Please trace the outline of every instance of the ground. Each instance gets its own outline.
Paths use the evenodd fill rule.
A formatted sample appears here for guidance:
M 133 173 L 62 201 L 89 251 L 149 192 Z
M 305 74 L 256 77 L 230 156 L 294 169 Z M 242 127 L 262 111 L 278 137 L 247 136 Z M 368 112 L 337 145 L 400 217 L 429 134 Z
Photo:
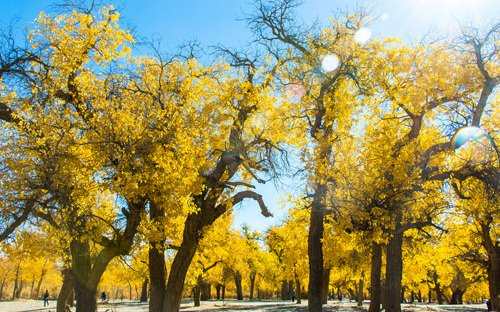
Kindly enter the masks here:
M 202 302 L 201 306 L 196 308 L 192 306 L 192 302 L 186 302 L 181 305 L 181 312 L 200 312 L 205 311 L 216 312 L 220 311 L 227 312 L 237 311 L 238 312 L 297 312 L 307 312 L 307 301 L 305 300 L 299 305 L 283 301 L 240 301 L 230 300 L 228 301 L 214 301 Z M 486 304 L 458 305 L 416 304 L 418 305 L 403 304 L 403 311 L 410 312 L 423 312 L 427 311 L 440 312 L 471 312 L 486 311 Z M 50 301 L 49 307 L 43 308 L 43 301 L 29 300 L 20 300 L 16 301 L 6 301 L 0 302 L 0 312 L 20 312 L 24 311 L 49 312 L 55 312 L 56 301 Z M 148 311 L 148 307 L 147 303 L 139 303 L 124 300 L 105 304 L 98 304 L 98 312 L 144 312 Z M 324 308 L 324 312 L 336 311 L 340 312 L 357 311 L 361 311 L 354 303 L 334 301 L 330 301 Z M 365 302 L 363 308 L 367 309 L 369 302 Z

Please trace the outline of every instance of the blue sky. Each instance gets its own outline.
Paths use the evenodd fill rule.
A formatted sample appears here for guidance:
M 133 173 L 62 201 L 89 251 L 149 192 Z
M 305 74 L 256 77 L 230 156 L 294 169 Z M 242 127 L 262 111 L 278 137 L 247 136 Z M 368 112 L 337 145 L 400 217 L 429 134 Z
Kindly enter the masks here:
M 133 28 L 136 34 L 143 37 L 161 39 L 163 49 L 174 51 L 178 46 L 187 41 L 197 41 L 204 47 L 219 44 L 231 47 L 242 47 L 250 40 L 250 33 L 242 19 L 251 7 L 251 1 L 245 0 L 110 0 L 121 12 L 124 26 Z M 381 17 L 371 27 L 374 37 L 398 36 L 409 42 L 416 42 L 427 36 L 434 38 L 457 34 L 458 25 L 474 25 L 481 28 L 498 20 L 500 13 L 500 0 L 303 0 L 303 4 L 297 11 L 298 16 L 304 23 L 310 23 L 318 19 L 321 24 L 327 22 L 328 18 L 340 10 L 352 9 L 359 6 L 368 8 L 373 15 Z M 301 190 L 301 186 L 286 180 L 284 186 L 277 189 L 272 185 L 259 185 L 256 190 L 260 192 L 276 217 L 266 219 L 260 215 L 254 202 L 245 202 L 235 209 L 235 228 L 246 222 L 253 229 L 265 230 L 269 225 L 278 223 L 286 214 L 286 209 L 280 208 L 283 196 L 287 193 L 296 193 Z M 19 31 L 29 28 L 40 11 L 50 11 L 53 1 L 37 0 L 0 0 L 0 25 L 3 26 L 14 21 Z

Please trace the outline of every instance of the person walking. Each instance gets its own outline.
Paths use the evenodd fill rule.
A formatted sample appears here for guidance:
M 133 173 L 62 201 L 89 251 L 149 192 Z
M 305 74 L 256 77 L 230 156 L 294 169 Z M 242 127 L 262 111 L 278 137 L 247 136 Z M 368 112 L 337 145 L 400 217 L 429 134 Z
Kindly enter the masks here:
M 48 290 L 46 290 L 43 296 L 44 307 L 49 306 L 49 294 Z

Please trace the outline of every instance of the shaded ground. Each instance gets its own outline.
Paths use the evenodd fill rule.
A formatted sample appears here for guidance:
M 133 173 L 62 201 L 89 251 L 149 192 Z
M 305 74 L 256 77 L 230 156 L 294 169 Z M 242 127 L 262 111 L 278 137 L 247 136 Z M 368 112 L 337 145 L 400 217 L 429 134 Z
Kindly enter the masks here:
M 219 311 L 224 312 L 229 312 L 233 311 L 242 312 L 307 312 L 307 302 L 305 299 L 301 305 L 294 304 L 290 302 L 280 301 L 246 301 L 240 302 L 233 300 L 227 301 L 214 301 L 202 302 L 201 307 L 193 307 L 192 302 L 186 302 L 181 305 L 181 312 L 201 312 L 206 311 L 215 312 Z M 428 311 L 437 312 L 473 312 L 486 311 L 486 304 L 464 305 L 451 305 L 421 304 L 415 305 L 403 304 L 403 311 L 410 312 L 424 312 Z M 50 301 L 49 307 L 43 308 L 43 301 L 29 300 L 20 300 L 16 301 L 6 301 L 0 302 L 0 312 L 55 312 L 56 301 Z M 148 304 L 128 301 L 118 301 L 105 304 L 98 304 L 98 312 L 148 312 Z M 325 306 L 324 311 L 331 312 L 335 311 L 342 312 L 362 311 L 367 309 L 368 302 L 364 303 L 363 309 L 356 307 L 355 303 L 331 301 Z

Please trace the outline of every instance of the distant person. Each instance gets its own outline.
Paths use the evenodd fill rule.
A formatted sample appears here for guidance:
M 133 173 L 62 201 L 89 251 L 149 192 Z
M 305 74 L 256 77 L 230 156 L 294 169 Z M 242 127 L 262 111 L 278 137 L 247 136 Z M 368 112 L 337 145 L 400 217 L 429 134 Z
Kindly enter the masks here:
M 101 294 L 101 298 L 102 302 L 105 302 L 107 298 L 106 293 L 103 291 Z
M 44 307 L 49 306 L 49 294 L 48 290 L 46 290 L 43 296 Z
M 490 300 L 488 300 L 490 299 L 486 300 L 487 310 L 488 311 L 492 311 L 492 308 Z

